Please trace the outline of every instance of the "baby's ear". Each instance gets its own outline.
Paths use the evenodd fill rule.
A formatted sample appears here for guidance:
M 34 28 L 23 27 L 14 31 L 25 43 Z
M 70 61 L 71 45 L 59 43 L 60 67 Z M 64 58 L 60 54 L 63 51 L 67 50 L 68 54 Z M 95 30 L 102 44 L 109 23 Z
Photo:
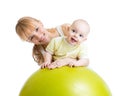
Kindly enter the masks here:
M 88 39 L 86 38 L 84 38 L 84 41 Z

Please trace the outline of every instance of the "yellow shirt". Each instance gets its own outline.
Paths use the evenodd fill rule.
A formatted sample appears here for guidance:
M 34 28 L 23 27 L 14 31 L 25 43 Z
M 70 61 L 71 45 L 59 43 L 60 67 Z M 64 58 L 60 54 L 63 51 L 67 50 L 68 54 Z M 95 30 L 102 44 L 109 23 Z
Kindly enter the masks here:
M 48 45 L 46 49 L 47 51 L 53 55 L 53 60 L 55 60 L 67 57 L 74 58 L 81 58 L 86 57 L 86 51 L 83 49 L 85 48 L 82 44 L 75 46 L 71 45 L 66 41 L 64 37 L 56 37 L 58 38 L 53 38 L 49 44 Z

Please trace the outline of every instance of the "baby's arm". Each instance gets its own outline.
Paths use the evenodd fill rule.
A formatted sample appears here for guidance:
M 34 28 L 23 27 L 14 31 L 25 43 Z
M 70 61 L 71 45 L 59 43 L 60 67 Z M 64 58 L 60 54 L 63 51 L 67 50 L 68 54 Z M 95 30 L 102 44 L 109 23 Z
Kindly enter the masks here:
M 82 43 L 80 49 L 80 50 L 76 59 L 71 59 L 71 63 L 70 61 L 69 66 L 72 66 L 70 67 L 75 66 L 88 66 L 89 64 L 89 57 L 87 53 L 88 53 L 88 49 L 87 48 L 86 43 Z
M 87 58 L 82 58 L 77 60 L 75 59 L 71 59 L 71 61 L 68 65 L 71 67 L 76 66 L 88 66 L 89 64 L 89 59 Z
M 78 59 L 66 58 L 62 58 L 64 59 L 60 59 L 53 62 L 49 65 L 48 66 L 49 69 L 60 68 L 58 67 L 66 66 L 67 65 L 71 67 L 78 66 L 88 66 L 89 62 L 89 59 L 88 58 L 84 58 L 77 60 Z
M 52 55 L 48 52 L 44 52 L 44 56 L 42 57 L 44 57 L 44 61 L 41 65 L 41 68 L 49 67 L 47 66 L 50 64 L 52 60 Z
M 73 60 L 70 58 L 62 58 L 64 59 L 59 59 L 51 63 L 48 67 L 50 69 L 52 69 L 64 66 L 68 65 L 70 62 L 71 61 Z

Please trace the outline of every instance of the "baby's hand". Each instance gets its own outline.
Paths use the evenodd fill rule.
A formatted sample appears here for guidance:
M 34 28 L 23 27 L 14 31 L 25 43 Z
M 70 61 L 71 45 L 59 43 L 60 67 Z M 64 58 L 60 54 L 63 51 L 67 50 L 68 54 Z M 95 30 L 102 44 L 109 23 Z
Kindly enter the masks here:
M 75 67 L 77 62 L 75 61 L 77 60 L 71 60 L 68 65 L 68 66 L 73 67 Z
M 69 63 L 68 66 L 73 67 L 75 67 L 75 64 L 71 63 Z
M 59 59 L 61 60 L 57 60 L 52 63 L 48 66 L 49 69 L 53 69 L 56 68 L 61 67 L 67 64 L 66 61 L 65 63 L 63 59 Z
M 41 67 L 42 69 L 48 67 L 50 64 L 51 63 L 47 61 L 43 63 L 42 62 Z
M 51 69 L 57 68 L 57 65 L 52 63 L 53 64 L 48 65 L 48 67 L 46 68 Z

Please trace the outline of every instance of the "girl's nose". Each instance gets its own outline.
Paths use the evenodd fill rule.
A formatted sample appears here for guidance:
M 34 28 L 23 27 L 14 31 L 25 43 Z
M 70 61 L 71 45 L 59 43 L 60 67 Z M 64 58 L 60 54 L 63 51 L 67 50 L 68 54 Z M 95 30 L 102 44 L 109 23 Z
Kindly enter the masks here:
M 41 38 L 41 34 L 39 34 L 39 32 L 35 34 L 35 36 L 38 40 L 39 39 Z

